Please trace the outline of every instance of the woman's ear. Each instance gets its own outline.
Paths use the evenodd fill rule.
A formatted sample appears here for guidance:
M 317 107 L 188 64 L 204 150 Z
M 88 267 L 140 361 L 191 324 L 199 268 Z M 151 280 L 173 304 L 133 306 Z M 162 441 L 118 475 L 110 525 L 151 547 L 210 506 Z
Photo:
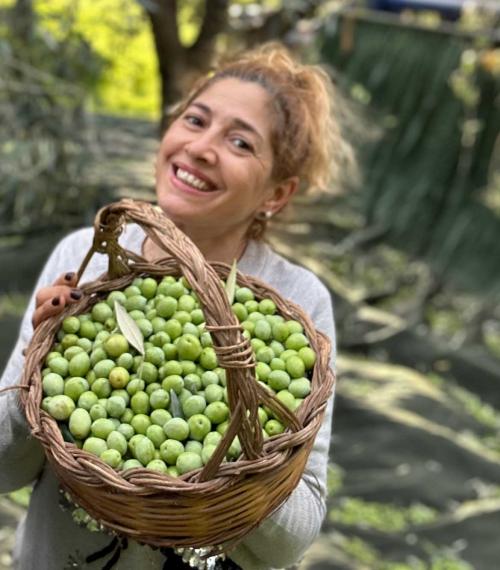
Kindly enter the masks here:
M 273 188 L 270 196 L 265 200 L 261 206 L 263 210 L 270 212 L 275 215 L 285 207 L 299 187 L 299 177 L 295 176 L 287 179 L 279 183 Z

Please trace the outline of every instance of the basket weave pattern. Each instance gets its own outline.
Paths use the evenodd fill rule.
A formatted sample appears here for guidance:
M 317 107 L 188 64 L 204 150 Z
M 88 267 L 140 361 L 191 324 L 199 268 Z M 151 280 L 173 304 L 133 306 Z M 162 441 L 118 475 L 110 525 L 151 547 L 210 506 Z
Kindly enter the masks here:
M 109 261 L 108 273 L 81 287 L 84 293 L 82 300 L 68 307 L 59 315 L 42 322 L 36 330 L 27 350 L 22 382 L 28 389 L 21 391 L 20 399 L 33 435 L 41 441 L 48 459 L 64 489 L 70 493 L 74 500 L 107 528 L 152 546 L 202 547 L 223 544 L 232 546 L 284 502 L 298 483 L 320 426 L 335 380 L 329 365 L 330 343 L 325 335 L 315 330 L 310 320 L 298 306 L 282 299 L 277 292 L 258 279 L 238 274 L 237 284 L 252 289 L 257 299 L 267 298 L 273 299 L 281 316 L 301 322 L 317 358 L 312 377 L 312 390 L 296 413 L 292 413 L 273 395 L 255 381 L 255 363 L 250 344 L 242 335 L 242 329 L 232 311 L 221 281 L 227 277 L 230 267 L 221 263 L 208 264 L 194 244 L 154 207 L 144 202 L 123 200 L 103 208 L 96 216 L 94 242 L 79 271 L 80 277 L 94 252 L 107 253 Z M 56 421 L 41 409 L 43 364 L 64 318 L 86 312 L 111 291 L 125 289 L 137 276 L 146 274 L 155 277 L 184 275 L 198 296 L 220 365 L 226 369 L 229 406 L 231 412 L 229 428 L 208 463 L 202 468 L 176 478 L 143 468 L 132 469 L 122 475 L 91 454 L 64 440 Z M 165 251 L 165 257 L 153 263 L 119 246 L 118 238 L 127 221 L 139 224 L 150 239 Z M 264 441 L 257 413 L 259 405 L 267 405 L 288 428 L 281 434 Z M 228 448 L 236 434 L 240 440 L 243 455 L 235 462 L 222 462 Z

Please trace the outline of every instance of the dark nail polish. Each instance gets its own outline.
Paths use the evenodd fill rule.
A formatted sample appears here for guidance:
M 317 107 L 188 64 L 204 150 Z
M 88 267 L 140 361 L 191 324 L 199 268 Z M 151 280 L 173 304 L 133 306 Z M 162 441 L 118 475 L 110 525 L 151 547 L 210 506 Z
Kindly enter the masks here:
M 54 297 L 56 298 L 53 298 L 51 302 L 53 306 L 58 306 L 60 303 L 60 299 L 58 297 Z
M 68 281 L 71 281 L 73 278 L 75 274 L 73 273 L 75 272 L 70 272 L 66 274 L 65 275 L 64 279 Z
M 71 291 L 70 296 L 71 298 L 75 300 L 79 300 L 82 296 L 82 292 L 78 290 L 75 289 Z

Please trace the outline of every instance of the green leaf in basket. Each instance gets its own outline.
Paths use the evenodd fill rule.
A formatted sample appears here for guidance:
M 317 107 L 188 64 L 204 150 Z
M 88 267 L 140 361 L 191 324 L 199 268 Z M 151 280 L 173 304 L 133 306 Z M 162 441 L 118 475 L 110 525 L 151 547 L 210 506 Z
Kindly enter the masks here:
M 134 320 L 129 315 L 122 305 L 115 300 L 114 306 L 117 324 L 121 332 L 132 346 L 137 349 L 139 353 L 143 355 L 145 354 L 144 345 L 144 339 L 141 331 Z
M 70 431 L 67 425 L 63 423 L 60 423 L 59 425 L 64 441 L 71 443 L 75 443 L 76 440 Z
M 227 278 L 225 288 L 228 299 L 231 305 L 234 301 L 235 291 L 236 287 L 237 265 L 237 261 L 238 260 L 234 259 L 230 272 Z
M 169 394 L 170 392 L 170 412 L 173 418 L 177 417 L 181 418 L 185 418 L 184 417 L 180 403 L 178 397 L 176 393 L 173 389 L 170 389 Z

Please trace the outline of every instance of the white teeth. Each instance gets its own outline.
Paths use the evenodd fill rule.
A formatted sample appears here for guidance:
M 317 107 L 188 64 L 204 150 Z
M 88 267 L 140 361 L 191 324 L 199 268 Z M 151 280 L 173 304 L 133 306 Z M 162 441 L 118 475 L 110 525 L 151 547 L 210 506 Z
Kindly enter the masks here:
M 180 168 L 177 168 L 176 175 L 179 179 L 200 190 L 205 191 L 209 190 L 207 183 L 201 180 L 190 173 Z

